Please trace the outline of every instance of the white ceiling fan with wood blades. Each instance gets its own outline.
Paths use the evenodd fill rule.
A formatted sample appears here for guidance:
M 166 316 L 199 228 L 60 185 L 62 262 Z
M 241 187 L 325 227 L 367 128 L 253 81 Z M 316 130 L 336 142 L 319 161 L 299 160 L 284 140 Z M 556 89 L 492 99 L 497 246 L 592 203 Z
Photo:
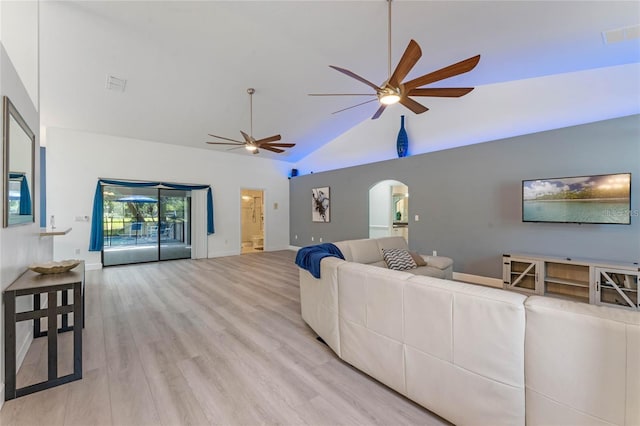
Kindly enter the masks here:
M 219 139 L 224 140 L 229 142 L 206 142 L 207 144 L 218 145 L 230 145 L 235 147 L 230 149 L 242 148 L 243 147 L 254 154 L 258 154 L 260 149 L 262 149 L 276 153 L 281 153 L 285 152 L 283 148 L 290 148 L 295 146 L 295 143 L 280 143 L 281 135 L 276 135 L 261 139 L 255 139 L 253 136 L 253 118 L 252 97 L 255 92 L 255 88 L 248 88 L 247 92 L 250 98 L 250 133 L 248 134 L 240 130 L 240 132 L 244 139 L 244 141 L 237 140 L 225 137 L 209 134 L 209 136 Z
M 388 0 L 388 72 L 389 78 L 379 86 L 347 69 L 331 65 L 329 67 L 357 80 L 373 89 L 376 93 L 359 93 L 309 94 L 309 96 L 374 96 L 376 98 L 334 112 L 334 114 L 379 100 L 380 106 L 371 119 L 378 119 L 387 106 L 399 103 L 418 115 L 429 109 L 416 101 L 411 97 L 461 97 L 472 91 L 474 87 L 454 88 L 424 88 L 423 86 L 468 72 L 475 68 L 481 57 L 477 55 L 403 83 L 403 81 L 421 57 L 422 53 L 421 48 L 415 40 L 410 41 L 393 73 L 391 71 L 391 6 L 392 0 Z

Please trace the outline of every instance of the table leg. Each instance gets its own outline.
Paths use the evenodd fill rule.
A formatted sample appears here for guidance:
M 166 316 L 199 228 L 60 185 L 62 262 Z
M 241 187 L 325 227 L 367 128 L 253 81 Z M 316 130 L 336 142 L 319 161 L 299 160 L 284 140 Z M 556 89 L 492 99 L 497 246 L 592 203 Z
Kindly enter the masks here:
M 73 294 L 74 300 L 73 304 L 74 322 L 73 328 L 74 338 L 74 377 L 81 380 L 83 371 L 82 358 L 82 336 L 84 325 L 84 302 L 83 283 L 75 283 L 73 289 Z
M 68 328 L 68 324 L 69 320 L 68 318 L 68 314 L 62 314 L 62 322 L 61 331 L 66 331 Z M 68 304 L 68 290 L 64 290 L 60 293 L 62 294 L 61 298 L 61 302 L 62 306 L 67 306 Z
M 48 294 L 48 309 L 47 307 L 48 315 L 47 314 L 48 322 L 48 329 L 47 333 L 48 339 L 48 380 L 54 380 L 58 378 L 57 365 L 57 316 L 56 312 L 57 302 L 57 291 L 50 291 Z
M 46 335 L 41 330 L 41 319 L 33 319 L 33 337 L 35 338 L 40 337 Z M 40 310 L 41 304 L 41 300 L 40 293 L 34 293 L 33 296 L 33 310 L 36 311 Z
M 7 401 L 16 398 L 16 332 L 15 301 L 16 297 L 14 292 L 6 292 L 4 295 L 4 311 L 5 351 L 4 355 L 5 367 L 5 400 Z

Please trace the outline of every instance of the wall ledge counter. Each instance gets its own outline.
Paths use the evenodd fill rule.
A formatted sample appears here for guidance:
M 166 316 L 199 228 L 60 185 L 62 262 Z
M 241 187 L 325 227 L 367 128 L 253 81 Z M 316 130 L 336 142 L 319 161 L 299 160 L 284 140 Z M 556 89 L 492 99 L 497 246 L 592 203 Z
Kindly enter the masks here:
M 54 229 L 46 228 L 41 228 L 39 235 L 40 237 L 49 236 L 59 236 L 68 234 L 72 229 L 71 227 L 67 228 Z

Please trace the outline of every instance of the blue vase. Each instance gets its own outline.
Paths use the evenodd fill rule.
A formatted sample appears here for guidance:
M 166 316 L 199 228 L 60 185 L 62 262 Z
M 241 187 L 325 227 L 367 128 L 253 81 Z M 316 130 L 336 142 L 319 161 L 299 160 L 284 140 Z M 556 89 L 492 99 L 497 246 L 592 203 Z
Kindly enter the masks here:
M 404 115 L 401 115 L 401 126 L 398 134 L 397 141 L 397 153 L 400 158 L 407 156 L 408 152 L 408 137 L 404 125 Z

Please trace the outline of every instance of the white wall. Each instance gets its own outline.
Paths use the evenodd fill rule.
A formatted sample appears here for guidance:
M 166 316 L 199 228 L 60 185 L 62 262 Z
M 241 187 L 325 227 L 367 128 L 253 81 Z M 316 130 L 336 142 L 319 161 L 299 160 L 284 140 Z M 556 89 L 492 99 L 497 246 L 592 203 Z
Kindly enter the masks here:
M 2 0 L 0 7 L 1 11 L 0 16 L 0 38 L 33 104 L 39 111 L 39 33 L 38 28 L 39 22 L 39 2 L 34 0 L 9 1 Z
M 0 96 L 8 96 L 36 136 L 36 146 L 38 142 L 40 120 L 38 110 L 37 88 L 38 58 L 37 2 L 28 1 L 22 2 L 0 1 Z M 40 238 L 38 225 L 39 215 L 39 150 L 35 149 L 35 195 L 34 204 L 35 222 L 8 228 L 0 228 L 0 289 L 4 290 L 33 263 L 50 260 L 52 256 L 52 237 Z M 32 339 L 31 322 L 23 322 L 18 324 L 16 331 L 18 365 L 20 365 Z M 0 342 L 0 408 L 4 401 L 4 332 Z M 20 298 L 17 303 L 17 310 L 28 310 L 32 304 L 30 299 Z M 0 330 L 4 330 L 4 305 L 0 304 Z M 0 188 L 0 212 L 4 209 L 4 191 Z M 0 164 L 0 176 L 4 175 L 4 160 Z
M 450 148 L 593 122 L 640 113 L 640 63 L 612 67 L 481 86 L 465 96 L 464 103 L 457 99 L 421 98 L 424 105 L 430 107 L 429 111 L 416 116 L 401 105 L 390 106 L 378 120 L 366 120 L 303 159 L 294 166 L 302 174 L 332 170 L 397 158 L 396 143 L 401 114 L 405 115 L 410 155 L 432 152 Z
M 265 250 L 277 250 L 289 248 L 289 187 L 287 174 L 291 167 L 290 163 L 265 159 L 258 156 L 237 155 L 204 149 L 196 149 L 152 142 L 57 128 L 47 128 L 47 216 L 55 215 L 57 227 L 73 227 L 68 235 L 56 238 L 54 248 L 54 259 L 77 258 L 85 259 L 88 267 L 99 267 L 100 252 L 88 252 L 90 233 L 90 222 L 74 222 L 76 216 L 91 216 L 94 194 L 98 178 L 132 179 L 213 185 L 215 234 L 208 237 L 209 257 L 239 254 L 241 249 L 240 205 L 241 188 L 263 189 L 265 198 Z

